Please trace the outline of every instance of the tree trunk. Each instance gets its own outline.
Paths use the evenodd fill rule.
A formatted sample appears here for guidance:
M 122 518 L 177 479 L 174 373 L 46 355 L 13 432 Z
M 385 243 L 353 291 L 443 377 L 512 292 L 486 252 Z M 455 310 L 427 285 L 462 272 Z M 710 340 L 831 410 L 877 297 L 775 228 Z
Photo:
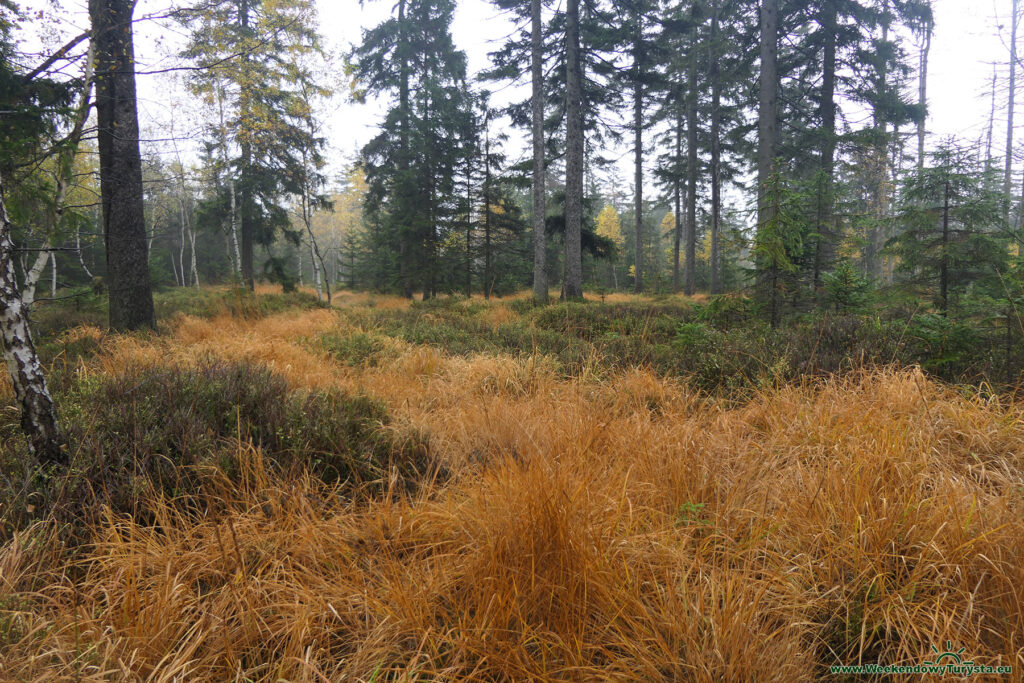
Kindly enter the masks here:
M 675 167 L 673 175 L 674 213 L 673 248 L 673 292 L 679 293 L 680 289 L 680 256 L 681 238 L 684 221 L 682 214 L 682 184 L 683 180 L 681 176 L 682 160 L 683 115 L 682 110 L 682 89 L 681 84 L 677 89 L 676 95 L 675 118 Z
M 534 253 L 533 280 L 533 296 L 536 303 L 548 303 L 548 286 L 546 268 L 546 207 L 544 141 L 543 124 L 544 113 L 543 100 L 544 94 L 543 77 L 542 0 L 531 0 L 531 79 L 532 83 L 531 104 L 533 159 L 532 184 L 533 216 L 533 249 Z
M 720 111 L 721 87 L 719 76 L 719 51 L 718 40 L 719 22 L 717 1 L 711 5 L 711 30 L 709 44 L 709 76 L 712 92 L 712 101 L 710 127 L 711 143 L 711 183 L 712 199 L 710 289 L 711 294 L 722 294 L 720 239 L 721 206 Z
M 642 27 L 643 17 L 638 8 L 634 13 L 635 29 L 633 45 L 633 90 L 634 176 L 635 189 L 634 204 L 635 254 L 634 269 L 634 293 L 643 292 L 643 109 L 642 58 Z
M 197 266 L 196 241 L 195 230 L 192 228 L 190 220 L 189 225 L 188 235 L 190 243 L 190 270 L 192 278 L 192 285 L 198 289 L 200 284 Z
M 566 299 L 581 299 L 583 295 L 582 288 L 582 260 L 581 249 L 584 145 L 582 119 L 582 72 L 580 63 L 579 0 L 567 0 L 566 26 L 566 138 L 565 227 L 565 259 L 564 295 Z
M 882 225 L 887 216 L 887 191 L 886 187 L 888 178 L 887 131 L 888 124 L 884 113 L 877 105 L 874 114 L 875 141 L 874 160 L 874 218 L 869 227 L 865 250 L 866 271 L 872 278 L 881 279 L 883 273 L 881 253 L 884 242 L 884 229 Z M 882 36 L 881 41 L 883 45 L 888 43 L 889 29 L 889 0 L 883 0 Z M 887 90 L 888 62 L 882 61 L 875 90 L 880 94 Z
M 927 93 L 927 78 L 929 55 L 933 29 L 933 24 L 930 18 L 925 27 L 924 43 L 920 54 L 919 71 L 919 82 L 918 103 L 921 110 L 921 115 L 917 125 L 918 149 L 917 168 L 922 171 L 924 162 L 926 129 Z M 991 142 L 988 147 L 991 148 Z M 989 135 L 991 136 L 991 129 Z
M 229 200 L 230 204 L 229 229 L 229 255 L 232 265 L 233 274 L 237 276 L 241 271 L 241 259 L 238 235 L 238 217 L 236 187 L 234 176 L 229 164 L 227 130 L 224 111 L 224 94 L 219 82 L 215 89 L 219 115 L 219 134 L 221 146 L 221 160 L 228 178 Z
M 688 176 L 685 259 L 685 278 L 684 291 L 686 295 L 691 296 L 695 293 L 696 269 L 696 214 L 698 170 L 697 107 L 698 90 L 697 85 L 697 59 L 691 55 L 689 73 L 689 90 L 687 98 L 687 172 Z M 696 22 L 691 32 L 691 40 L 696 41 L 697 32 Z
M 986 144 L 985 165 L 986 171 L 992 168 L 992 155 L 993 137 L 994 121 L 996 109 L 996 97 L 997 75 L 996 67 L 994 64 L 991 85 L 990 114 L 988 121 L 986 136 Z M 919 154 L 918 166 L 918 170 L 923 170 L 923 158 Z
M 232 263 L 234 275 L 240 276 L 241 272 L 241 254 L 239 236 L 239 228 L 237 198 L 235 179 L 232 176 L 228 181 L 230 201 L 230 240 L 233 258 Z
M 22 301 L 16 280 L 13 257 L 14 247 L 11 238 L 12 229 L 3 198 L 2 180 L 0 183 L 0 339 L 4 360 L 10 376 L 16 399 L 21 406 L 21 427 L 27 438 L 30 452 L 36 463 L 43 465 L 55 465 L 67 463 L 66 455 L 62 449 L 63 438 L 57 419 L 56 409 L 48 390 L 31 335 L 27 310 Z
M 1019 16 L 1019 0 L 1012 0 L 1011 9 L 1012 13 L 1011 24 L 1010 54 L 1007 111 L 1007 134 L 1003 186 L 1003 190 L 1008 206 L 1011 195 L 1011 179 L 1013 159 L 1013 147 L 1016 74 L 1017 51 L 1016 46 Z
M 317 298 L 318 302 L 323 300 L 324 296 L 323 291 L 323 279 L 320 265 L 318 262 L 316 254 L 315 240 L 311 235 L 309 249 L 314 283 L 317 294 Z
M 241 181 L 238 189 L 240 237 L 240 267 L 243 285 L 253 292 L 255 288 L 255 250 L 254 201 L 249 183 L 252 161 L 252 151 L 250 141 L 243 136 L 239 144 L 240 152 L 240 167 L 239 174 Z M 240 87 L 239 100 L 239 107 L 242 116 L 251 116 L 253 103 L 250 91 L 251 85 L 243 82 Z M 249 0 L 241 0 L 239 4 L 238 23 L 244 33 L 250 29 L 249 12 Z M 250 56 L 244 53 L 241 58 L 245 62 L 249 62 Z
M 944 187 L 943 222 L 942 235 L 942 251 L 940 267 L 940 298 L 939 307 L 943 315 L 947 314 L 948 306 L 948 268 L 949 216 L 950 182 L 946 180 Z
M 76 233 L 75 237 L 76 243 L 76 252 L 80 265 L 88 278 L 92 279 L 93 275 L 84 260 L 82 250 L 80 236 L 80 226 L 76 226 Z
M 760 56 L 761 60 L 759 98 L 758 161 L 758 230 L 762 229 L 772 218 L 772 203 L 767 200 L 767 186 L 774 167 L 777 139 L 777 95 L 778 85 L 777 62 L 778 40 L 778 0 L 762 0 L 760 10 Z
M 399 35 L 396 53 L 399 63 L 399 98 L 400 120 L 400 151 L 397 165 L 403 178 L 409 167 L 410 126 L 410 86 L 409 48 L 405 34 L 406 26 L 405 16 L 407 0 L 398 0 L 398 19 Z M 405 228 L 399 235 L 399 272 L 400 286 L 404 297 L 409 299 L 413 297 L 411 258 L 412 252 L 410 241 L 413 238 Z M 404 197 L 401 205 L 403 209 L 407 208 L 408 202 Z M 402 220 L 410 216 L 400 216 Z
M 183 195 L 179 202 L 179 241 L 178 264 L 178 268 L 180 272 L 180 283 L 182 287 L 186 286 L 185 261 L 186 239 L 186 230 L 185 201 Z
M 36 292 L 38 283 L 49 260 L 51 251 L 51 243 L 48 238 L 42 246 L 35 259 L 32 266 L 25 274 L 21 295 L 22 304 L 30 311 L 36 299 Z
M 472 208 L 473 204 L 472 167 L 472 154 L 467 154 L 466 159 L 466 182 L 465 253 L 464 263 L 465 269 L 465 277 L 464 292 L 467 299 L 471 297 L 472 293 Z
M 143 193 L 136 96 L 132 31 L 132 16 L 135 3 L 131 0 L 90 0 L 90 13 L 96 50 L 96 100 L 101 196 L 107 263 L 106 281 L 109 294 L 109 325 L 114 330 L 130 330 L 156 326 L 148 264 L 147 239 L 144 216 Z
M 834 0 L 826 0 L 821 9 L 819 24 L 824 33 L 823 58 L 823 73 L 820 108 L 822 145 L 820 155 L 819 184 L 817 202 L 817 225 L 812 283 L 815 289 L 821 289 L 823 272 L 831 266 L 835 252 L 835 236 L 832 227 L 834 171 L 836 142 L 836 113 L 835 98 L 836 76 L 836 46 L 837 14 Z
M 493 286 L 494 276 L 492 271 L 491 216 L 491 166 L 489 136 L 489 111 L 485 116 L 484 122 L 485 130 L 484 166 L 485 171 L 483 191 L 484 195 L 484 227 L 485 245 L 484 283 L 483 287 L 485 299 L 490 299 Z

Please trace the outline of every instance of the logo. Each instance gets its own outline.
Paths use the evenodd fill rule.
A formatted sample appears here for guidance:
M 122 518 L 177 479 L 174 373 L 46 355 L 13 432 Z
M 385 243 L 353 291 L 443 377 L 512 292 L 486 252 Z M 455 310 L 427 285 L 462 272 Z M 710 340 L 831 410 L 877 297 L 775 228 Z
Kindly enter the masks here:
M 964 661 L 965 648 L 961 647 L 954 651 L 952 642 L 947 640 L 945 650 L 941 652 L 932 644 L 931 651 L 936 655 L 933 659 L 925 660 L 916 665 L 891 665 L 881 664 L 849 665 L 832 665 L 829 672 L 834 675 L 877 675 L 881 674 L 896 675 L 904 674 L 908 675 L 925 674 L 936 676 L 947 676 L 968 677 L 981 674 L 988 675 L 1007 675 L 1012 673 L 1012 666 L 994 666 L 977 664 L 973 661 Z
M 938 655 L 934 661 L 924 661 L 921 665 L 928 666 L 943 666 L 950 664 L 961 666 L 971 666 L 975 665 L 972 661 L 964 662 L 960 655 L 965 652 L 965 648 L 961 647 L 955 652 L 952 651 L 952 642 L 947 640 L 946 645 L 946 651 L 941 653 L 933 644 L 930 649 L 937 655 Z M 943 661 L 947 658 L 953 661 L 947 662 Z

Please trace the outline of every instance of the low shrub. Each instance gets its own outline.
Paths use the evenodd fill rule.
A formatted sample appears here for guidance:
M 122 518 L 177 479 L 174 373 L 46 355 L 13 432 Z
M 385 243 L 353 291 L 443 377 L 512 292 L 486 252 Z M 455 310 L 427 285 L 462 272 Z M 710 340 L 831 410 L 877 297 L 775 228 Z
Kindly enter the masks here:
M 54 511 L 57 516 L 78 523 L 95 519 L 102 503 L 118 513 L 138 514 L 143 497 L 154 492 L 179 501 L 187 508 L 206 505 L 205 485 L 213 475 L 238 481 L 240 453 L 250 446 L 258 447 L 283 479 L 308 472 L 356 497 L 382 493 L 393 476 L 404 490 L 412 491 L 430 467 L 427 443 L 420 437 L 398 440 L 387 427 L 389 420 L 383 404 L 364 396 L 352 396 L 336 390 L 289 391 L 285 379 L 259 364 L 209 361 L 194 368 L 153 367 L 127 370 L 118 375 L 81 375 L 66 392 L 58 394 L 58 406 L 72 455 L 70 471 L 59 480 L 36 482 L 36 495 L 47 499 L 41 506 Z M 4 465 L 9 487 L 14 487 L 19 464 L 11 451 Z M 2 435 L 14 432 L 14 424 L 7 424 Z M 17 520 L 7 520 L 6 527 L 18 526 Z
M 316 341 L 317 346 L 328 353 L 339 362 L 355 367 L 364 366 L 371 367 L 379 365 L 394 356 L 387 342 L 387 337 L 373 333 L 361 332 L 352 333 L 338 332 L 333 332 L 319 336 Z

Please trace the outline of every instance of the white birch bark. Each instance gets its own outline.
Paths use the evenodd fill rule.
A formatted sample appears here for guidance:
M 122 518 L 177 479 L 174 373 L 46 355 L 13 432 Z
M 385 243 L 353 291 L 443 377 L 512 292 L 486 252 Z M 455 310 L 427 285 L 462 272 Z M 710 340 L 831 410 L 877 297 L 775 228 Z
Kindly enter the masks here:
M 4 359 L 21 413 L 21 427 L 27 438 L 30 452 L 37 463 L 45 465 L 61 464 L 67 461 L 62 446 L 63 438 L 58 424 L 55 405 L 48 390 L 29 327 L 28 310 L 23 303 L 16 280 L 13 257 L 14 247 L 11 237 L 11 227 L 3 197 L 2 179 L 0 179 L 0 340 Z

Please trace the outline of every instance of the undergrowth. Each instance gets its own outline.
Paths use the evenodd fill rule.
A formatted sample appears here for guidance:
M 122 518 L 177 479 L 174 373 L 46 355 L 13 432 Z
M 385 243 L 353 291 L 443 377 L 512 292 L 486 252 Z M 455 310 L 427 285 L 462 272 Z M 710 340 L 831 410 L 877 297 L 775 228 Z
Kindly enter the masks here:
M 804 333 L 746 325 L 744 303 L 642 302 L 536 307 L 520 302 L 445 301 L 412 304 L 392 298 L 339 293 L 340 312 L 303 308 L 256 316 L 220 311 L 207 318 L 182 315 L 158 335 L 120 336 L 83 328 L 65 333 L 62 353 L 51 373 L 76 457 L 79 509 L 62 511 L 48 500 L 4 499 L 21 513 L 0 553 L 0 660 L 13 680 L 577 680 L 782 681 L 826 679 L 830 664 L 918 664 L 950 642 L 978 664 L 1024 666 L 1024 424 L 1019 403 L 1010 395 L 951 386 L 934 379 L 983 367 L 976 344 L 942 321 L 835 316 L 797 321 Z M 12 410 L 0 422 L 9 484 L 15 484 L 19 450 Z M 897 369 L 917 357 L 939 365 Z M 66 542 L 75 523 L 78 543 Z

